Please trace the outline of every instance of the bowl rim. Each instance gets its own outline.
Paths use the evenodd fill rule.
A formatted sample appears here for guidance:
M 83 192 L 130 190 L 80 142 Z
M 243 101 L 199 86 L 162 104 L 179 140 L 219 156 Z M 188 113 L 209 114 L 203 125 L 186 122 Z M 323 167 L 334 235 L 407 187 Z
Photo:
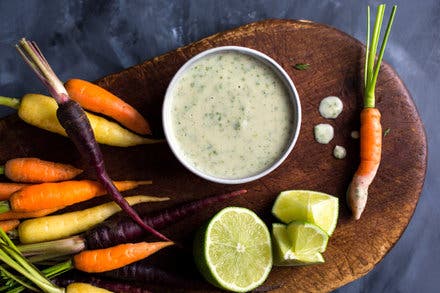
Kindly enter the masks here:
M 302 118 L 301 111 L 301 105 L 298 93 L 292 80 L 285 70 L 273 59 L 267 55 L 257 50 L 246 47 L 238 46 L 221 46 L 202 51 L 185 62 L 174 75 L 167 88 L 164 98 L 162 108 L 162 124 L 166 140 L 170 148 L 174 155 L 183 166 L 196 175 L 211 182 L 226 184 L 240 184 L 250 182 L 261 178 L 272 172 L 282 164 L 291 152 L 297 141 L 300 131 Z M 286 148 L 278 159 L 261 171 L 248 177 L 234 178 L 223 178 L 214 176 L 206 173 L 194 167 L 179 151 L 179 147 L 177 141 L 172 133 L 171 118 L 172 93 L 182 74 L 197 61 L 209 55 L 229 51 L 241 53 L 255 58 L 266 65 L 274 71 L 280 79 L 286 88 L 291 103 L 294 108 L 292 114 L 294 117 L 294 121 L 292 124 L 292 133 Z

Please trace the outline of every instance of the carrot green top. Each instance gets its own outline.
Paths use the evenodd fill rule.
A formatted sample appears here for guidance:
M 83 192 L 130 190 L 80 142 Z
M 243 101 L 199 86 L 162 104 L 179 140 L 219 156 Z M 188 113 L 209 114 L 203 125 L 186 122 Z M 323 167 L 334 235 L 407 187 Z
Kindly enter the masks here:
M 376 56 L 384 14 L 386 5 L 382 4 L 377 7 L 377 13 L 371 41 L 370 38 L 370 7 L 367 8 L 367 29 L 366 52 L 364 75 L 364 108 L 371 108 L 375 107 L 375 88 L 380 67 L 392 25 L 397 7 L 396 5 L 393 6 L 383 40 L 381 46 L 379 54 L 375 63 Z
M 0 105 L 9 107 L 14 109 L 18 109 L 20 105 L 20 99 L 7 97 L 1 96 L 0 97 Z

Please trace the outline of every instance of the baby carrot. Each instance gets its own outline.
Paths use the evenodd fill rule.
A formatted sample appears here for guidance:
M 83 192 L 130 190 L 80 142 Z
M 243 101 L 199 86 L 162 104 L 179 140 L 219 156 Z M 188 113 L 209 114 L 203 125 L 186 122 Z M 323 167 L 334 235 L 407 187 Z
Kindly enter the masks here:
M 14 211 L 26 212 L 63 207 L 87 200 L 99 196 L 106 194 L 107 190 L 99 182 L 90 180 L 80 180 L 78 181 L 66 181 L 54 183 L 45 183 L 37 184 L 25 187 L 19 190 L 12 195 L 9 200 L 10 209 Z M 114 183 L 118 190 L 123 191 L 135 188 L 143 184 L 151 184 L 151 181 L 115 181 Z
M 25 212 L 9 211 L 1 213 L 0 214 L 0 221 L 6 220 L 19 219 L 25 219 L 42 217 L 53 213 L 65 207 L 57 207 L 59 208 L 45 209 L 35 211 Z
M 13 193 L 26 186 L 28 186 L 28 184 L 14 183 L 0 183 L 0 200 L 7 200 Z
M 0 221 L 0 229 L 1 229 L 5 232 L 7 232 L 14 229 L 20 224 L 19 220 L 6 220 L 4 221 Z
M 368 189 L 377 173 L 380 164 L 382 143 L 382 129 L 380 120 L 381 116 L 380 111 L 375 106 L 375 88 L 380 67 L 386 45 L 394 18 L 396 6 L 393 7 L 379 53 L 376 64 L 374 64 L 378 45 L 381 27 L 385 9 L 385 4 L 380 4 L 378 8 L 370 47 L 370 7 L 368 7 L 367 14 L 367 55 L 365 59 L 364 94 L 364 108 L 361 112 L 360 145 L 360 164 L 348 188 L 347 195 L 347 201 L 355 219 L 358 220 L 365 208 L 368 196 Z
M 138 111 L 115 95 L 104 89 L 92 83 L 78 79 L 71 79 L 65 83 L 65 87 L 70 97 L 77 102 L 84 108 L 94 112 L 100 113 L 113 118 L 124 126 L 131 130 L 140 134 L 152 134 L 148 123 L 142 115 Z
M 151 243 L 143 242 L 133 243 L 122 244 L 109 248 L 83 251 L 73 257 L 73 263 L 75 268 L 81 271 L 91 273 L 98 273 L 117 269 L 145 258 L 161 249 L 173 244 L 173 242 L 155 242 Z
M 110 202 L 83 210 L 56 215 L 49 216 L 32 219 L 22 222 L 18 229 L 19 241 L 24 244 L 41 242 L 65 238 L 86 231 L 100 223 L 112 215 L 121 210 L 119 206 L 114 202 Z M 135 205 L 141 203 L 163 201 L 170 199 L 165 197 L 158 197 L 137 195 L 125 198 L 130 205 Z
M 110 293 L 113 291 L 108 291 L 108 290 L 91 285 L 90 284 L 77 282 L 78 283 L 73 283 L 69 284 L 66 288 L 66 293 L 85 293 L 83 292 L 92 293 Z
M 52 182 L 70 180 L 82 172 L 82 170 L 78 169 L 71 165 L 46 161 L 36 158 L 15 158 L 6 162 L 3 169 L 5 175 L 11 180 L 17 182 L 37 183 L 46 182 Z

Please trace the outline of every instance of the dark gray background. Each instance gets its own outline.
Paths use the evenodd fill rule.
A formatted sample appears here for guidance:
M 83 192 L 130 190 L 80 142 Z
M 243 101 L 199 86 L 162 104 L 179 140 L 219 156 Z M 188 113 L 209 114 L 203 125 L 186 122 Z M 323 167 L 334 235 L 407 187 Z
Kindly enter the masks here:
M 19 97 L 28 92 L 46 92 L 40 83 L 20 59 L 13 46 L 21 36 L 36 40 L 62 80 L 75 77 L 93 80 L 125 68 L 217 32 L 261 19 L 270 18 L 308 19 L 336 27 L 364 42 L 366 4 L 378 5 L 379 1 L 322 1 L 318 0 L 290 1 L 131 1 L 16 1 L 0 0 L 0 95 Z M 439 92 L 440 76 L 440 4 L 438 0 L 396 1 L 398 6 L 397 16 L 385 57 L 386 61 L 393 65 L 412 94 L 426 128 L 430 148 L 428 170 L 423 192 L 412 221 L 397 244 L 377 267 L 364 277 L 341 288 L 336 292 L 440 292 L 440 213 L 438 192 L 440 188 L 439 170 L 440 166 L 440 156 L 436 150 L 440 144 L 440 135 L 438 131 L 440 104 Z M 0 107 L 0 117 L 13 112 Z

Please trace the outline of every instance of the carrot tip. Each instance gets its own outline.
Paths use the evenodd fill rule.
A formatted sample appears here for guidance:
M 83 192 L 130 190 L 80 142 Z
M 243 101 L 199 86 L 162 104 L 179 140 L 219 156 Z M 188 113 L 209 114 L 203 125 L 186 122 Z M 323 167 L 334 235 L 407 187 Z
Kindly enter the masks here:
M 151 180 L 141 180 L 143 181 L 138 181 L 138 184 L 141 185 L 149 185 L 153 184 L 153 181 Z

